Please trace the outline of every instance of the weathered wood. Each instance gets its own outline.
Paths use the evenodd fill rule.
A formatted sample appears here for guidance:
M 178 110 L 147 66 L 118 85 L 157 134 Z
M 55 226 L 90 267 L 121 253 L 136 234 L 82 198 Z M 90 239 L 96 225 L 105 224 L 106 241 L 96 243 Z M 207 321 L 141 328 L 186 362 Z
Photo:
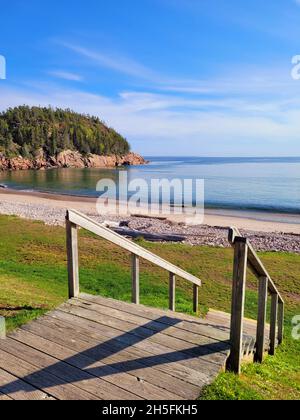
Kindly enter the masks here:
M 13 401 L 13 397 L 12 399 L 11 397 L 0 392 L 0 401 Z
M 79 273 L 78 250 L 78 235 L 77 226 L 69 221 L 67 215 L 66 222 L 66 237 L 67 247 L 68 269 L 69 293 L 69 298 L 78 297 L 80 291 L 79 288 Z
M 284 330 L 284 303 L 281 303 L 280 301 L 278 308 L 278 342 L 279 346 L 281 344 L 283 340 Z
M 218 340 L 212 339 L 208 337 L 199 335 L 196 336 L 188 331 L 179 330 L 175 326 L 167 328 L 159 323 L 159 319 L 157 322 L 149 322 L 141 317 L 137 317 L 125 315 L 120 311 L 109 308 L 104 308 L 99 305 L 93 305 L 85 306 L 73 299 L 67 304 L 61 306 L 60 309 L 81 317 L 115 328 L 121 329 L 130 334 L 144 338 L 148 338 L 149 340 L 169 347 L 175 350 L 187 350 L 191 353 L 197 355 L 207 355 L 207 347 L 211 346 L 217 351 L 226 354 L 229 347 L 228 343 L 223 343 Z M 219 358 L 219 355 L 210 355 L 211 360 Z M 189 346 L 192 344 L 196 345 L 193 347 Z
M 265 348 L 265 342 L 266 320 L 267 307 L 268 291 L 268 277 L 261 277 L 259 280 L 259 287 L 258 310 L 257 334 L 256 339 L 256 348 L 255 361 L 260 363 L 263 361 L 263 357 Z
M 59 309 L 70 314 L 75 315 L 87 320 L 96 322 L 98 327 L 102 328 L 102 325 L 105 325 L 105 329 L 110 328 L 118 329 L 119 331 L 123 331 L 123 335 L 127 341 L 139 348 L 142 346 L 144 350 L 160 354 L 165 356 L 173 361 L 180 361 L 180 363 L 186 363 L 191 368 L 199 369 L 199 365 L 204 361 L 208 362 L 208 365 L 213 364 L 217 365 L 219 369 L 224 367 L 225 362 L 227 358 L 227 352 L 221 351 L 220 347 L 220 343 L 202 344 L 197 346 L 177 338 L 167 335 L 162 332 L 154 334 L 153 330 L 139 326 L 135 326 L 131 323 L 106 316 L 100 314 L 80 307 L 73 306 L 69 309 L 64 305 Z
M 14 400 L 54 400 L 54 398 L 48 395 L 36 388 L 20 379 L 1 369 L 0 370 L 0 388 L 1 390 L 0 395 L 4 394 L 8 396 Z
M 139 273 L 139 257 L 134 254 L 132 254 L 132 303 L 137 304 L 141 303 L 140 302 L 140 292 Z
M 242 350 L 243 343 L 242 341 L 243 333 L 243 323 L 245 299 L 246 277 L 248 253 L 248 244 L 244 241 L 236 241 L 234 247 L 234 264 L 233 275 L 232 298 L 231 321 L 230 341 L 231 347 L 231 351 L 228 363 L 228 369 L 240 375 L 241 368 Z
M 169 316 L 165 316 L 169 313 L 164 310 L 156 308 L 151 308 L 141 305 L 137 306 L 127 302 L 123 302 L 108 298 L 103 298 L 99 296 L 94 296 L 81 293 L 79 299 L 83 302 L 91 302 L 99 305 L 103 307 L 107 307 L 115 309 L 117 308 L 130 315 L 137 315 L 145 318 L 145 322 L 150 320 L 157 321 L 161 324 L 165 324 L 170 327 L 174 326 L 174 320 L 177 319 L 176 328 L 191 332 L 198 335 L 204 335 L 209 338 L 213 338 L 220 341 L 224 341 L 229 340 L 228 332 L 215 328 L 215 325 L 208 325 L 207 318 L 205 319 L 193 317 L 186 314 L 176 313 L 176 317 L 172 314 Z M 229 325 L 228 330 L 229 332 Z
M 120 358 L 116 357 L 117 362 L 115 363 L 116 367 L 113 367 L 113 363 L 102 362 L 103 354 L 97 349 L 101 347 L 95 340 L 91 339 L 90 343 L 80 338 L 80 334 L 76 334 L 76 343 L 74 340 L 74 333 L 72 336 L 67 331 L 63 335 L 56 329 L 43 323 L 36 323 L 34 332 L 23 330 L 16 331 L 13 335 L 14 340 L 34 348 L 52 357 L 65 361 L 69 364 L 105 381 L 133 394 L 145 399 L 150 395 L 155 399 L 181 399 L 182 397 L 174 392 L 170 392 L 161 386 L 152 384 L 145 379 L 144 381 L 139 380 L 143 374 L 143 370 L 135 376 L 124 371 L 117 365 Z M 194 398 L 196 397 L 195 392 L 195 387 L 191 387 L 194 391 Z M 163 377 L 161 381 L 163 384 Z
M 169 272 L 171 272 L 175 275 L 201 287 L 201 280 L 172 264 L 166 261 L 160 257 L 141 247 L 129 240 L 121 236 L 109 229 L 97 223 L 88 217 L 74 210 L 69 210 L 67 216 L 68 220 L 75 225 L 82 227 L 107 240 L 140 257 L 164 269 Z
M 268 277 L 268 287 L 270 292 L 278 295 L 279 302 L 284 302 L 284 301 L 274 283 L 265 267 L 258 256 L 252 245 L 248 242 L 248 259 L 249 267 L 251 270 L 258 278 L 263 277 Z M 241 234 L 237 228 L 230 228 L 229 231 L 228 239 L 231 244 L 234 245 L 235 241 L 247 240 Z
M 139 306 L 100 297 L 79 295 L 57 309 L 9 334 L 8 338 L 0 344 L 0 378 L 1 380 L 1 367 L 13 377 L 4 383 L 15 393 L 4 395 L 0 380 L 0 399 L 13 397 L 17 399 L 17 393 L 22 391 L 22 381 L 40 392 L 58 399 L 129 399 L 133 400 L 141 398 L 162 400 L 181 399 L 196 399 L 204 386 L 211 383 L 223 367 L 228 355 L 224 341 L 230 334 L 222 329 L 223 322 L 230 323 L 227 314 L 218 313 L 221 324 L 167 311 Z M 253 351 L 255 335 L 243 337 L 243 348 L 246 356 Z M 215 330 L 216 338 L 212 339 L 210 330 Z
M 196 285 L 194 285 L 193 288 L 193 312 L 196 313 L 198 312 L 199 302 L 199 287 Z
M 54 320 L 49 317 L 34 324 L 29 328 L 17 331 L 13 336 L 13 338 L 23 343 L 33 347 L 51 356 L 64 360 L 68 363 L 93 375 L 145 399 L 149 398 L 149 394 L 154 399 L 180 399 L 190 397 L 196 398 L 199 393 L 199 389 L 193 385 L 190 385 L 169 375 L 161 371 L 159 375 L 149 368 L 152 365 L 145 363 L 144 365 L 135 359 L 128 360 L 128 355 L 121 357 L 118 350 L 111 348 L 102 341 L 97 340 L 95 337 L 89 337 L 83 333 L 82 328 L 66 328 L 65 323 L 59 323 L 60 327 L 64 327 L 64 335 L 56 328 Z M 186 384 L 186 390 L 182 392 L 181 388 Z M 74 333 L 76 336 L 76 342 L 74 339 Z
M 274 356 L 275 352 L 277 339 L 276 334 L 277 330 L 278 310 L 278 295 L 274 293 L 271 297 L 271 307 L 270 328 L 270 347 L 269 354 Z
M 51 317 L 56 321 L 56 328 L 62 330 L 70 328 L 76 328 L 76 332 L 79 328 L 89 341 L 91 335 L 93 339 L 97 340 L 98 344 L 103 343 L 101 346 L 101 351 L 106 352 L 104 357 L 110 357 L 112 352 L 116 353 L 123 358 L 123 361 L 136 360 L 149 367 L 153 357 L 157 363 L 153 363 L 153 369 L 167 373 L 176 378 L 181 379 L 189 383 L 202 387 L 203 383 L 207 383 L 209 377 L 215 375 L 218 370 L 218 366 L 214 364 L 201 360 L 198 361 L 196 370 L 195 366 L 190 366 L 189 360 L 185 358 L 181 358 L 179 352 L 173 352 L 169 349 L 151 345 L 145 341 L 136 342 L 136 338 L 126 334 L 120 335 L 120 331 L 111 328 L 80 317 L 75 317 L 71 314 L 63 311 L 57 310 L 47 315 L 46 318 Z M 30 323 L 21 328 L 28 329 L 34 323 Z M 108 341 L 107 345 L 105 345 L 104 341 Z
M 155 242 L 183 242 L 186 238 L 187 237 L 181 235 L 159 234 L 155 234 L 136 230 L 128 229 L 120 227 L 114 227 L 112 228 L 111 228 L 114 232 L 122 236 L 128 237 L 136 239 L 137 238 L 142 238 L 148 241 Z
M 269 291 L 272 297 L 271 312 L 270 339 L 270 343 L 269 354 L 274 355 L 278 338 L 278 344 L 281 344 L 283 339 L 284 321 L 284 301 L 272 279 L 252 246 L 247 240 L 248 239 L 242 237 L 238 229 L 234 228 L 230 228 L 228 238 L 229 242 L 234 246 L 240 242 L 246 242 L 248 247 L 248 253 L 247 262 L 250 269 L 260 280 L 259 303 L 257 335 L 255 361 L 261 362 L 263 359 L 263 355 L 266 345 L 266 341 L 265 337 L 266 333 L 265 329 L 266 319 L 267 293 Z M 278 321 L 278 336 L 276 336 L 277 328 L 277 319 Z
M 0 368 L 13 375 L 13 376 L 20 377 L 35 388 L 43 390 L 47 394 L 51 395 L 57 399 L 64 400 L 86 400 L 97 399 L 89 393 L 75 386 L 71 383 L 66 383 L 62 384 L 55 375 L 51 374 L 50 372 L 42 371 L 32 364 L 27 362 L 22 358 L 0 349 Z M 0 340 L 0 344 L 5 343 L 7 340 Z
M 206 316 L 205 320 L 212 323 L 212 325 L 218 325 L 221 330 L 225 331 L 230 331 L 231 314 L 222 312 L 210 309 Z M 257 321 L 244 317 L 243 330 L 244 336 L 253 336 L 256 341 L 257 325 Z M 269 324 L 266 324 L 266 344 L 269 340 Z M 266 346 L 267 351 L 269 346 Z
M 7 339 L 0 342 L 0 348 L 20 359 L 20 361 L 24 361 L 33 365 L 42 373 L 47 377 L 48 373 L 56 376 L 58 384 L 72 384 L 84 391 L 89 393 L 92 398 L 108 400 L 113 399 L 130 399 L 137 400 L 142 399 L 129 391 L 127 391 L 107 382 L 101 378 L 97 378 L 84 370 L 76 368 L 65 362 L 63 357 L 61 360 L 53 357 L 13 339 L 8 337 Z
M 176 308 L 175 300 L 176 296 L 176 278 L 174 274 L 173 273 L 169 273 L 169 308 L 170 310 L 175 312 Z

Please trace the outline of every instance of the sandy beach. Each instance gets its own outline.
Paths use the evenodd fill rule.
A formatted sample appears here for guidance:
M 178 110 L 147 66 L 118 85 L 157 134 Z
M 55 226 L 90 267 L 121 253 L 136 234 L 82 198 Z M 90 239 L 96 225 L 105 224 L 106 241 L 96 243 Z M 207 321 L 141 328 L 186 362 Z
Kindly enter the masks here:
M 271 214 L 255 212 L 240 212 L 225 210 L 216 210 L 210 209 L 206 210 L 203 224 L 196 226 L 185 225 L 186 215 L 162 215 L 152 218 L 132 215 L 120 216 L 112 213 L 102 216 L 97 213 L 96 204 L 96 199 L 87 197 L 81 197 L 35 192 L 27 192 L 4 189 L 0 189 L 0 214 L 14 215 L 30 219 L 39 220 L 51 225 L 63 225 L 66 209 L 73 209 L 83 212 L 101 222 L 109 220 L 117 222 L 126 220 L 128 228 L 145 232 L 163 234 L 176 234 L 185 236 L 185 242 L 195 245 L 228 246 L 227 239 L 228 227 L 235 226 L 250 238 L 258 250 L 300 252 L 300 215 Z

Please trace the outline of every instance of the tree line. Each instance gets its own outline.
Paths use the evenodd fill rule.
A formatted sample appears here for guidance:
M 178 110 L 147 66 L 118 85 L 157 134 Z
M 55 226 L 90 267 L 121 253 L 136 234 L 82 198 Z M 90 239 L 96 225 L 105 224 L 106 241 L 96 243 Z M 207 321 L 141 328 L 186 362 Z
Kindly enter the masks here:
M 64 110 L 60 108 L 19 106 L 0 113 L 0 152 L 7 157 L 21 156 L 25 158 L 34 158 L 38 152 L 42 149 L 47 156 L 55 156 L 60 152 L 64 150 L 76 150 L 85 155 L 91 154 L 104 155 L 126 155 L 130 150 L 130 146 L 126 139 L 113 129 L 108 127 L 97 117 L 76 113 L 69 109 Z

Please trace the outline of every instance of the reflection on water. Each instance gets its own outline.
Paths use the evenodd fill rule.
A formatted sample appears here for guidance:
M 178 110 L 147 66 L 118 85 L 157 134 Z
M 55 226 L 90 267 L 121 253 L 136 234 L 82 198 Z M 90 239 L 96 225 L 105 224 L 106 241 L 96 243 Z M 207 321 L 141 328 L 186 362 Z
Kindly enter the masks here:
M 94 169 L 50 169 L 52 170 L 38 171 L 26 171 L 6 172 L 0 173 L 0 182 L 10 187 L 20 190 L 34 190 L 46 192 L 91 196 L 97 196 L 96 185 L 99 179 L 105 178 L 113 180 L 117 183 L 118 177 L 118 170 Z
M 230 208 L 289 212 L 300 213 L 300 158 L 188 158 L 182 157 L 174 158 L 162 158 L 150 158 L 150 165 L 117 169 L 55 169 L 46 171 L 0 172 L 0 183 L 10 187 L 25 190 L 35 190 L 68 194 L 98 197 L 96 186 L 99 179 L 107 178 L 118 182 L 118 175 L 120 170 L 127 170 L 129 182 L 135 178 L 143 178 L 149 185 L 152 178 L 182 179 L 187 178 L 196 179 L 205 179 L 205 205 L 214 208 Z

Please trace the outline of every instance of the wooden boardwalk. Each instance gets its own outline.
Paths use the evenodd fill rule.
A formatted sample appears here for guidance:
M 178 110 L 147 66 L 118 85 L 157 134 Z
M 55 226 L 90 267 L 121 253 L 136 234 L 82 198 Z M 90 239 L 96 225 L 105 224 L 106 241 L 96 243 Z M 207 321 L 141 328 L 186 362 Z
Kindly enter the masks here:
M 110 299 L 81 294 L 79 298 L 72 299 L 55 310 L 13 332 L 4 340 L 0 340 L 0 399 L 30 399 L 43 400 L 48 399 L 75 400 L 133 400 L 146 399 L 165 400 L 196 399 L 204 386 L 211 383 L 225 366 L 229 351 L 229 318 L 224 315 L 220 317 L 220 313 L 212 312 L 204 319 L 117 301 Z M 244 343 L 249 339 L 245 335 Z

